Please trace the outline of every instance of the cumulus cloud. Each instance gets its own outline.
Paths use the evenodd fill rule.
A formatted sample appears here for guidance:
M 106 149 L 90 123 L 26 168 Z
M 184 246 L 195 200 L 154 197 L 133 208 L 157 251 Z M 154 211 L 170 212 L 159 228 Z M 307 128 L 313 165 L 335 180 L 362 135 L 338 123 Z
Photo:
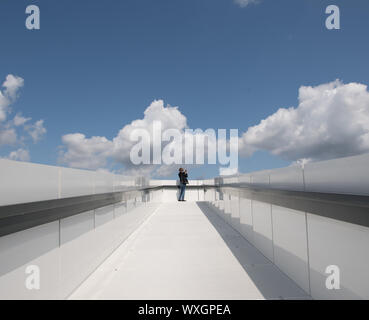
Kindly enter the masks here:
M 1 90 L 0 91 L 0 122 L 5 121 L 7 116 L 7 107 L 9 106 L 10 102 L 3 94 Z
M 5 89 L 5 94 L 12 99 L 15 99 L 17 95 L 18 91 L 24 84 L 24 79 L 23 79 L 20 77 L 19 77 L 9 74 L 3 84 L 3 86 Z
M 28 140 L 32 140 L 35 143 L 39 141 L 46 132 L 43 120 L 39 120 L 31 124 L 31 118 L 24 117 L 21 113 L 18 113 L 11 119 L 12 110 L 11 105 L 17 100 L 20 88 L 24 86 L 24 80 L 20 77 L 8 74 L 0 89 L 0 146 L 9 146 L 24 145 Z M 22 148 L 11 152 L 8 158 L 16 160 L 29 161 L 29 152 Z
M 9 107 L 12 102 L 16 99 L 18 91 L 23 85 L 25 81 L 21 78 L 16 76 L 10 75 L 8 75 L 2 85 L 4 89 L 0 91 L 0 122 L 2 122 L 6 120 L 9 112 Z
M 212 148 L 216 151 L 216 132 L 214 135 L 214 141 L 208 138 L 208 133 L 201 130 L 188 130 L 187 119 L 178 108 L 169 105 L 165 106 L 163 100 L 154 100 L 147 108 L 142 119 L 135 120 L 123 127 L 114 138 L 110 140 L 105 137 L 95 137 L 87 138 L 83 133 L 74 133 L 63 136 L 62 139 L 63 144 L 59 159 L 60 163 L 68 165 L 72 167 L 90 169 L 97 169 L 105 166 L 110 162 L 124 166 L 125 173 L 133 175 L 147 175 L 154 174 L 157 176 L 167 176 L 178 170 L 179 162 L 186 163 L 185 159 L 187 151 L 192 149 L 194 161 L 196 159 L 196 155 L 200 153 L 199 144 L 196 143 L 196 137 L 202 137 L 205 148 L 204 153 L 204 162 L 208 160 L 206 156 L 208 149 Z M 132 162 L 131 155 L 132 148 L 136 146 L 140 146 L 140 143 L 146 145 L 150 151 L 150 164 L 142 164 L 136 165 Z M 179 139 L 169 139 L 165 142 L 160 138 L 161 134 L 174 128 Z M 162 151 L 163 161 L 157 164 L 153 164 L 153 150 L 157 147 Z M 171 159 L 178 150 L 180 155 L 177 164 L 166 163 L 164 159 Z M 142 129 L 145 135 L 141 135 L 139 140 L 132 139 L 132 134 Z M 185 149 L 186 139 L 193 139 L 193 146 Z M 157 126 L 160 122 L 160 131 L 158 133 Z M 159 133 L 158 140 L 153 137 Z M 155 145 L 160 142 L 161 146 Z
M 12 160 L 23 161 L 30 161 L 30 156 L 28 150 L 27 150 L 20 148 L 19 150 L 13 151 L 9 154 L 8 159 Z
M 66 152 L 62 152 L 61 158 L 62 156 L 61 162 L 68 164 L 69 166 L 78 168 L 95 169 L 103 168 L 106 164 L 107 157 L 111 155 L 113 143 L 104 137 L 98 137 L 86 138 L 85 134 L 78 133 L 73 134 L 68 134 L 63 136 L 62 139 L 63 144 L 68 148 Z
M 234 0 L 236 4 L 237 4 L 241 7 L 245 7 L 251 4 L 256 4 L 261 0 Z
M 16 144 L 17 140 L 17 134 L 15 129 L 13 128 L 6 127 L 6 126 L 2 128 L 0 124 L 0 147 L 4 145 L 12 145 Z
M 147 174 L 158 168 L 158 166 L 152 165 L 144 165 L 136 166 L 132 164 L 130 157 L 130 152 L 133 146 L 138 143 L 131 139 L 132 132 L 137 129 L 143 129 L 149 133 L 148 139 L 147 143 L 153 148 L 154 123 L 160 120 L 161 126 L 163 131 L 169 129 L 177 129 L 182 132 L 187 126 L 187 118 L 175 107 L 169 106 L 165 107 L 163 100 L 154 100 L 145 111 L 143 119 L 134 120 L 129 124 L 125 125 L 111 141 L 105 137 L 94 137 L 88 138 L 83 134 L 80 133 L 68 134 L 62 137 L 64 148 L 61 152 L 59 161 L 72 167 L 92 169 L 97 169 L 106 165 L 108 158 L 117 163 L 123 164 L 126 172 L 138 174 L 139 173 Z M 164 165 L 158 172 L 168 173 Z
M 35 124 L 27 125 L 26 124 L 25 129 L 28 133 L 32 139 L 34 143 L 37 143 L 46 133 L 46 129 L 44 126 L 44 122 L 43 120 L 39 120 L 34 123 Z
M 16 115 L 13 120 L 14 125 L 18 127 L 18 126 L 22 126 L 23 125 L 27 122 L 31 120 L 31 118 L 26 118 L 24 117 L 20 114 L 16 114 Z
M 113 154 L 114 159 L 118 161 L 126 164 L 130 163 L 129 152 L 126 151 L 131 149 L 136 143 L 131 140 L 131 134 L 133 130 L 140 129 L 147 130 L 150 134 L 150 138 L 153 138 L 153 126 L 155 121 L 160 121 L 161 125 L 163 131 L 169 129 L 177 129 L 181 131 L 187 127 L 187 119 L 178 109 L 178 107 L 164 106 L 164 100 L 157 100 L 152 102 L 150 106 L 145 110 L 143 119 L 136 120 L 125 126 L 120 130 L 118 134 L 113 140 L 114 147 Z M 150 139 L 151 144 L 154 139 Z
M 281 108 L 275 113 L 263 120 L 257 125 L 249 128 L 243 135 L 240 141 L 240 153 L 246 156 L 251 156 L 256 150 L 265 150 L 286 160 L 304 162 L 336 158 L 369 152 L 369 93 L 366 85 L 355 83 L 345 84 L 337 80 L 333 82 L 316 86 L 303 86 L 299 88 L 298 107 Z

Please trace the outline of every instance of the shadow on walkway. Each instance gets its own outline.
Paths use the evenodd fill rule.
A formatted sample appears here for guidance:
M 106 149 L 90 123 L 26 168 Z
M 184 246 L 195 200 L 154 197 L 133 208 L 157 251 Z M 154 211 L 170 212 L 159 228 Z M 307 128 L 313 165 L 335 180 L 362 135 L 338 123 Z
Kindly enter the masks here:
M 265 299 L 310 299 L 312 298 L 293 281 L 283 273 L 255 247 L 251 244 L 236 230 L 219 216 L 217 214 L 214 209 L 210 208 L 206 202 L 197 202 L 198 206 L 209 221 L 217 231 L 233 254 Z

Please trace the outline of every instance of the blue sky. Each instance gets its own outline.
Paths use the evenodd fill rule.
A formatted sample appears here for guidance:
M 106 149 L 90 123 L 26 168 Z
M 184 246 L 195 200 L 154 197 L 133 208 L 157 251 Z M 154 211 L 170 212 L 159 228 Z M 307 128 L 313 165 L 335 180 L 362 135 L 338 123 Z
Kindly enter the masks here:
M 238 128 L 241 133 L 273 114 L 280 108 L 298 106 L 298 91 L 301 86 L 316 86 L 340 79 L 344 84 L 354 82 L 368 85 L 369 75 L 368 60 L 369 2 L 365 0 L 335 0 L 331 1 L 291 0 L 264 0 L 242 8 L 232 0 L 111 0 L 99 1 L 43 0 L 31 2 L 40 6 L 41 14 L 41 30 L 30 31 L 25 28 L 25 9 L 30 1 L 0 0 L 0 81 L 3 82 L 9 73 L 24 78 L 24 86 L 19 92 L 19 97 L 11 106 L 13 114 L 19 113 L 34 120 L 43 119 L 47 133 L 36 143 L 0 146 L 0 156 L 6 157 L 11 151 L 21 147 L 29 150 L 31 162 L 57 165 L 63 135 L 82 132 L 86 137 L 101 136 L 112 140 L 121 128 L 132 121 L 143 117 L 143 113 L 153 100 L 162 98 L 167 105 L 178 106 L 191 128 Z M 289 159 L 261 150 L 248 157 L 240 159 L 240 171 L 244 172 L 289 165 Z M 325 8 L 332 3 L 340 7 L 341 13 L 341 30 L 326 30 L 325 25 Z M 197 168 L 193 175 L 210 177 L 218 174 L 217 166 Z

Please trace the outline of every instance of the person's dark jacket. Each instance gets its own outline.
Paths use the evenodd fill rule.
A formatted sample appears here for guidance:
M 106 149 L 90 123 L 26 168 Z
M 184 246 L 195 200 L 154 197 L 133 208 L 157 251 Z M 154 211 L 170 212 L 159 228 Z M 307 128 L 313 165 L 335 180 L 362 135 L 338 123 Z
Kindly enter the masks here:
M 188 184 L 188 174 L 184 172 L 180 172 L 178 175 L 180 180 L 180 183 L 183 184 Z

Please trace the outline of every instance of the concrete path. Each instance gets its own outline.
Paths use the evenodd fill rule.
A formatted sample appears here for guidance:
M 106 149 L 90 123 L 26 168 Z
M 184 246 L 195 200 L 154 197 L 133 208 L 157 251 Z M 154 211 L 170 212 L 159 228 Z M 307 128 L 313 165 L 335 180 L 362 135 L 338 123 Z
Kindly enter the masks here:
M 307 294 L 285 275 L 237 232 L 212 211 L 205 203 L 186 202 L 162 204 L 129 239 L 122 244 L 70 297 L 70 299 L 163 299 L 167 300 L 192 299 L 308 299 Z

